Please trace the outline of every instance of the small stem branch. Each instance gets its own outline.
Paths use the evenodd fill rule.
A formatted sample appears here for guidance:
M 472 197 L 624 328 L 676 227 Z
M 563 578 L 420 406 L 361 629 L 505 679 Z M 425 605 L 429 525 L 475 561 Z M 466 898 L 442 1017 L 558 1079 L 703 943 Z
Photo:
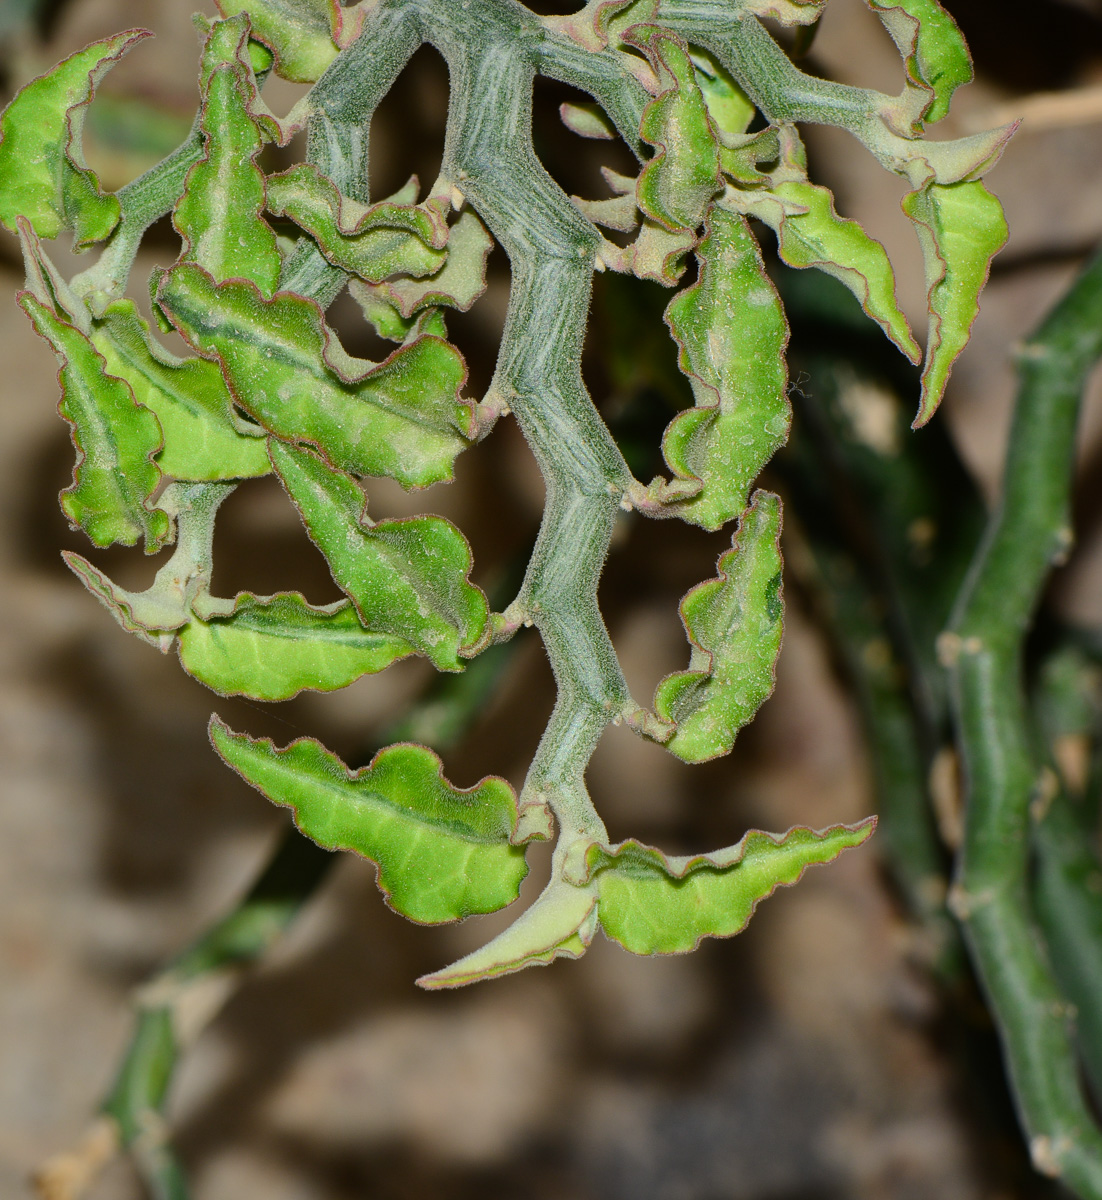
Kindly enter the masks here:
M 956 619 L 941 645 L 950 670 L 958 736 L 966 769 L 968 802 L 965 841 L 958 869 L 954 904 L 1000 1029 L 1022 1121 L 1039 1171 L 1062 1179 L 1089 1200 L 1102 1200 L 1102 1139 L 1080 1089 L 1068 1023 L 1068 1007 L 1054 977 L 1034 921 L 1028 886 L 1029 806 L 1052 778 L 1037 756 L 1021 678 L 1022 643 L 1050 569 L 1070 547 L 1069 498 L 1079 401 L 1088 373 L 1102 352 L 1102 259 L 1096 257 L 1021 352 L 1019 390 L 1000 507 L 993 516 L 958 605 Z

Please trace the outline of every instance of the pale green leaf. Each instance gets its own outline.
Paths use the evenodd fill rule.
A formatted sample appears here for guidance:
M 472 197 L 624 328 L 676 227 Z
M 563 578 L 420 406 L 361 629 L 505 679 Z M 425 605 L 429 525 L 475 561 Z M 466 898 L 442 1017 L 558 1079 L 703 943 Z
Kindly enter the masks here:
M 732 201 L 743 211 L 762 220 L 777 232 L 779 255 L 788 265 L 799 268 L 815 267 L 838 279 L 858 298 L 865 312 L 881 326 L 887 336 L 913 363 L 921 360 L 921 351 L 896 300 L 894 272 L 883 246 L 865 232 L 858 222 L 838 216 L 829 189 L 806 182 L 785 181 L 764 192 L 732 193 Z
M 104 361 L 87 336 L 71 324 L 57 317 L 27 291 L 18 300 L 39 334 L 50 343 L 58 359 L 62 397 L 58 409 L 71 426 L 78 457 L 73 484 L 61 493 L 61 506 L 67 517 L 100 548 L 116 543 L 131 545 L 144 536 L 147 553 L 157 549 L 171 536 L 171 522 L 166 512 L 154 506 L 151 499 L 161 477 L 153 458 L 163 441 L 156 415 L 136 403 L 128 384 L 106 373 Z
M 722 142 L 745 134 L 755 114 L 755 107 L 738 83 L 713 55 L 702 49 L 694 47 L 691 52 L 695 80 L 701 92 L 710 118 Z
M 665 748 L 686 761 L 701 762 L 730 752 L 739 730 L 749 722 L 772 691 L 783 629 L 783 611 L 780 544 L 781 502 L 774 494 L 758 491 L 743 516 L 731 550 L 719 558 L 717 578 L 698 585 L 683 598 L 680 611 L 692 648 L 689 669 L 663 678 L 655 694 L 655 710 L 660 718 L 677 725 Z
M 219 11 L 225 18 L 244 12 L 248 13 L 254 37 L 272 50 L 275 56 L 275 71 L 279 76 L 293 82 L 314 83 L 338 54 L 336 39 L 340 32 L 341 16 L 338 0 L 216 0 Z
M 324 848 L 352 851 L 377 863 L 377 882 L 391 908 L 421 924 L 445 922 L 500 909 L 515 900 L 527 870 L 523 847 L 511 844 L 517 821 L 515 794 L 506 781 L 488 776 L 472 789 L 458 790 L 443 777 L 441 760 L 429 748 L 403 743 L 381 750 L 368 766 L 353 772 L 315 740 L 301 739 L 280 750 L 270 740 L 256 740 L 234 733 L 216 717 L 211 718 L 210 736 L 217 751 L 244 779 L 276 804 L 292 808 L 297 828 Z
M 440 306 L 467 311 L 484 292 L 486 285 L 486 261 L 494 243 L 479 217 L 467 209 L 449 229 L 446 261 L 442 267 L 429 277 L 420 279 L 398 277 L 377 285 L 372 289 L 391 302 L 407 320 L 422 308 Z
M 546 965 L 558 957 L 580 958 L 592 940 L 597 924 L 597 903 L 595 887 L 577 887 L 561 879 L 553 879 L 538 899 L 510 926 L 486 945 L 467 955 L 448 967 L 417 979 L 418 985 L 430 990 L 455 987 L 512 973 L 533 965 Z
M 326 466 L 315 454 L 273 441 L 270 445 L 271 460 L 300 512 L 309 533 L 327 559 L 335 581 L 353 601 L 364 628 L 402 638 L 442 670 L 461 670 L 460 653 L 476 646 L 482 638 L 490 615 L 485 595 L 467 580 L 472 564 L 471 551 L 463 535 L 450 522 L 436 515 L 365 523 L 365 497 L 351 478 Z
M 668 287 L 674 286 L 684 272 L 684 258 L 697 242 L 693 231 L 688 229 L 671 231 L 647 216 L 642 222 L 638 236 L 629 249 L 631 270 L 638 278 L 654 281 Z
M 193 264 L 181 264 L 163 275 L 157 302 L 197 352 L 220 363 L 236 404 L 279 439 L 316 445 L 331 464 L 359 475 L 387 475 L 407 486 L 421 486 L 451 478 L 453 461 L 473 433 L 473 405 L 458 398 L 466 370 L 458 351 L 439 338 L 426 336 L 398 350 L 381 365 L 345 358 L 315 302 L 290 293 L 279 293 L 268 302 L 251 283 L 234 281 L 218 284 Z M 331 365 L 336 356 L 341 372 Z
M 96 175 L 85 166 L 81 145 L 81 135 L 86 109 L 102 77 L 135 43 L 150 35 L 145 30 L 130 30 L 96 42 L 69 57 L 21 89 L 0 117 L 0 223 L 15 232 L 17 217 L 25 217 L 39 237 L 54 238 L 64 229 L 73 228 L 77 247 L 106 239 L 120 219 L 120 206 L 115 196 L 102 194 Z
M 295 592 L 260 598 L 247 593 L 239 595 L 230 614 L 207 621 L 194 617 L 178 634 L 180 660 L 187 671 L 215 691 L 267 701 L 286 700 L 303 690 L 330 691 L 345 687 L 364 674 L 374 674 L 414 651 L 412 646 L 401 638 L 364 629 L 352 603 L 344 602 L 324 608 L 313 607 Z
M 697 256 L 700 264 L 698 281 L 672 299 L 665 318 L 680 348 L 678 363 L 692 384 L 696 406 L 679 414 L 669 425 L 662 442 L 665 459 L 682 484 L 699 480 L 703 487 L 677 505 L 678 516 L 709 529 L 717 529 L 744 510 L 753 480 L 786 437 L 790 418 L 784 357 L 787 330 L 780 303 L 744 217 L 713 206 Z
M 1000 202 L 979 180 L 943 186 L 936 183 L 904 196 L 903 209 L 913 221 L 921 243 L 925 265 L 930 319 L 920 405 L 914 426 L 924 425 L 938 408 L 954 362 L 967 343 L 973 323 L 979 311 L 979 295 L 987 279 L 991 261 L 1008 239 L 1008 230 Z
M 265 436 L 252 436 L 239 432 L 232 415 L 230 395 L 217 365 L 202 359 L 171 360 L 149 335 L 148 328 L 131 299 L 113 301 L 93 326 L 92 341 L 103 356 L 108 372 L 128 382 L 137 401 L 155 413 L 163 430 L 164 446 L 155 460 L 165 474 L 178 479 L 207 481 L 261 476 L 271 472 Z
M 616 136 L 615 127 L 598 104 L 590 102 L 564 102 L 560 107 L 560 117 L 566 127 L 577 135 L 590 139 L 601 140 L 613 140 Z
M 837 825 L 818 831 L 798 826 L 779 836 L 755 830 L 748 832 L 737 845 L 711 854 L 674 857 L 632 840 L 610 848 L 592 845 L 586 858 L 598 890 L 598 919 L 605 934 L 635 954 L 682 953 L 695 949 L 704 937 L 729 937 L 744 930 L 758 903 L 780 886 L 795 885 L 809 865 L 831 862 L 844 850 L 862 844 L 875 830 L 875 817 L 854 825 Z

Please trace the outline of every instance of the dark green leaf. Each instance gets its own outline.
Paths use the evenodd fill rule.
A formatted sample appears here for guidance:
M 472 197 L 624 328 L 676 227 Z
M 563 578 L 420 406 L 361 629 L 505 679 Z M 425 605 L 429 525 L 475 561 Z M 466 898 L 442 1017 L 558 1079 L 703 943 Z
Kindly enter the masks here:
M 157 301 L 198 353 L 219 362 L 236 404 L 278 438 L 315 445 L 333 465 L 360 475 L 387 475 L 407 486 L 423 486 L 451 477 L 453 461 L 473 433 L 473 405 L 458 398 L 466 370 L 457 350 L 436 337 L 424 337 L 396 351 L 381 366 L 345 357 L 316 303 L 290 293 L 280 293 L 267 302 L 251 283 L 231 281 L 218 285 L 197 266 L 181 263 L 163 276 Z
M 442 670 L 461 670 L 460 654 L 481 642 L 489 617 L 488 603 L 482 592 L 467 581 L 472 562 L 470 549 L 463 535 L 448 521 L 435 515 L 367 523 L 365 497 L 352 479 L 328 467 L 314 453 L 289 447 L 273 440 L 270 446 L 272 462 L 301 513 L 311 536 L 327 559 L 334 579 L 354 602 L 364 628 L 405 640 Z

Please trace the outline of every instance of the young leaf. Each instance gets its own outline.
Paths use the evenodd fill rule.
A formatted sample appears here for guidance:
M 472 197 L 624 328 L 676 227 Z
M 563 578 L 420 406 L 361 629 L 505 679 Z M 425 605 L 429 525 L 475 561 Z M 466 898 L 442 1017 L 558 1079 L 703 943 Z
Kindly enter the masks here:
M 709 52 L 694 47 L 691 52 L 695 80 L 701 92 L 710 118 L 722 141 L 745 134 L 755 113 L 755 107 L 743 90 L 726 69 Z
M 151 586 L 140 592 L 132 592 L 122 588 L 79 555 L 63 552 L 63 559 L 93 595 L 108 609 L 123 628 L 167 653 L 175 639 L 175 632 L 192 618 L 194 608 L 200 608 L 206 617 L 221 610 L 232 611 L 233 602 L 214 600 L 209 594 L 212 565 L 213 529 L 219 506 L 234 489 L 234 485 L 222 483 L 171 483 L 161 495 L 161 506 L 176 519 L 176 546 L 170 558 L 159 570 Z
M 748 832 L 737 845 L 711 854 L 673 857 L 632 840 L 609 849 L 595 844 L 588 850 L 587 861 L 598 891 L 598 918 L 603 932 L 634 954 L 683 953 L 695 949 L 704 937 L 728 937 L 743 931 L 759 902 L 780 886 L 795 885 L 809 865 L 833 861 L 843 850 L 862 844 L 873 832 L 876 822 L 874 816 L 854 826 L 838 825 L 819 831 L 798 826 L 779 836 L 755 830 Z
M 340 34 L 341 18 L 339 0 L 215 0 L 219 11 L 225 18 L 247 11 L 254 37 L 272 50 L 275 56 L 275 71 L 282 78 L 299 83 L 314 83 L 338 54 L 336 36 Z
M 957 87 L 973 79 L 972 63 L 966 44 L 955 21 L 937 0 L 868 0 L 870 6 L 878 15 L 904 57 L 909 79 L 929 93 L 929 100 L 922 115 L 925 120 L 932 123 L 940 120 L 948 113 L 953 93 Z
M 666 311 L 666 321 L 680 348 L 678 364 L 692 384 L 696 406 L 677 415 L 666 430 L 662 446 L 666 461 L 680 481 L 700 480 L 699 493 L 678 503 L 676 511 L 683 519 L 708 529 L 717 529 L 745 509 L 749 489 L 761 469 L 787 436 L 791 410 L 785 393 L 786 373 L 783 355 L 788 335 L 780 303 L 744 217 L 714 206 L 706 224 L 706 235 L 697 252 L 700 268 L 697 282 L 673 298 Z
M 296 825 L 304 834 L 327 849 L 351 850 L 377 863 L 377 884 L 394 910 L 420 923 L 440 923 L 497 910 L 514 901 L 527 871 L 523 848 L 510 843 L 517 821 L 515 794 L 505 780 L 488 776 L 472 789 L 458 790 L 443 777 L 441 759 L 428 748 L 402 743 L 380 751 L 368 766 L 353 772 L 316 741 L 302 738 L 279 750 L 268 740 L 257 740 L 232 732 L 218 717 L 212 717 L 209 728 L 213 746 L 228 764 L 272 802 L 293 809 Z
M 78 457 L 73 484 L 60 494 L 62 511 L 100 548 L 119 543 L 131 545 L 144 536 L 147 553 L 156 550 L 171 536 L 171 521 L 165 512 L 152 506 L 151 499 L 161 477 L 153 458 L 163 443 L 157 416 L 136 403 L 128 384 L 106 373 L 103 358 L 81 330 L 55 316 L 27 291 L 18 300 L 39 334 L 51 344 L 58 359 L 62 397 L 58 410 L 70 424 Z
M 629 39 L 646 50 L 663 90 L 645 109 L 639 132 L 643 140 L 658 150 L 645 165 L 637 182 L 638 207 L 669 231 L 695 230 L 703 220 L 706 206 L 721 186 L 718 146 L 688 50 L 678 36 L 655 26 L 637 26 L 629 32 Z
M 651 280 L 668 287 L 673 287 L 684 273 L 684 258 L 697 242 L 693 230 L 683 229 L 671 232 L 652 218 L 646 217 L 642 223 L 636 241 L 627 249 L 630 253 L 630 268 L 637 278 Z
M 431 208 L 383 201 L 368 208 L 340 194 L 334 184 L 310 164 L 302 164 L 268 180 L 268 209 L 275 215 L 289 217 L 314 238 L 325 257 L 336 266 L 373 283 L 397 272 L 421 277 L 438 272 L 445 262 L 448 230 L 440 214 Z
M 102 193 L 96 175 L 85 166 L 80 141 L 85 111 L 102 77 L 135 43 L 150 35 L 144 30 L 130 30 L 92 44 L 67 58 L 49 72 L 24 86 L 0 116 L 0 223 L 15 232 L 17 217 L 25 217 L 39 237 L 54 238 L 64 229 L 73 228 L 78 248 L 107 238 L 121 217 L 117 198 Z
M 914 223 L 922 248 L 925 265 L 930 321 L 920 407 L 913 427 L 920 427 L 930 419 L 941 401 L 953 364 L 968 341 L 970 330 L 979 310 L 978 296 L 987 279 L 992 258 L 1005 244 L 1009 233 L 1001 205 L 979 180 L 943 186 L 936 183 L 907 195 L 902 202 L 904 210 Z
M 324 608 L 314 608 L 295 592 L 260 598 L 246 593 L 239 595 L 230 614 L 209 620 L 193 618 L 178 634 L 180 660 L 187 671 L 215 691 L 267 701 L 287 700 L 304 689 L 331 691 L 345 687 L 364 674 L 374 674 L 415 650 L 409 643 L 394 635 L 365 630 L 353 606 L 346 601 Z
M 458 399 L 466 369 L 456 349 L 436 337 L 424 337 L 396 351 L 381 366 L 347 358 L 341 374 L 331 364 L 336 346 L 318 304 L 292 293 L 279 293 L 268 302 L 251 283 L 235 281 L 217 284 L 199 267 L 184 263 L 163 275 L 157 301 L 189 343 L 201 354 L 219 362 L 236 404 L 267 430 L 282 439 L 315 445 L 335 467 L 360 475 L 388 475 L 410 488 L 451 478 L 453 461 L 473 432 L 472 404 Z
M 251 279 L 268 299 L 278 284 L 281 262 L 274 233 L 260 215 L 265 205 L 264 177 L 255 160 L 263 145 L 260 130 L 249 109 L 248 70 L 236 57 L 247 34 L 243 21 L 230 46 L 222 47 L 227 38 L 217 36 L 230 22 L 219 22 L 212 30 L 204 57 L 207 78 L 200 117 L 206 154 L 188 173 L 184 193 L 177 205 L 172 220 L 184 243 L 180 258 L 198 263 L 218 282 L 233 278 Z M 229 61 L 218 62 L 218 58 L 231 53 Z
M 327 559 L 334 579 L 353 601 L 364 628 L 405 640 L 442 670 L 461 670 L 460 652 L 479 644 L 490 616 L 485 595 L 467 580 L 472 563 L 470 549 L 463 535 L 443 517 L 423 516 L 364 525 L 364 495 L 351 478 L 331 469 L 314 454 L 272 440 L 270 447 L 272 462 L 302 516 L 309 533 Z
M 739 210 L 762 220 L 776 232 L 780 256 L 790 267 L 815 267 L 837 278 L 858 298 L 865 312 L 880 325 L 888 337 L 913 363 L 921 360 L 921 351 L 896 300 L 894 273 L 884 248 L 855 221 L 837 216 L 829 189 L 806 182 L 786 181 L 761 194 L 752 191 L 733 193 Z
M 429 990 L 459 986 L 512 973 L 533 965 L 546 965 L 560 956 L 575 959 L 582 956 L 592 940 L 597 924 L 596 888 L 578 887 L 557 878 L 552 880 L 538 899 L 510 926 L 490 942 L 446 968 L 417 979 L 418 985 Z
M 372 290 L 389 300 L 406 319 L 412 318 L 416 312 L 426 307 L 441 306 L 467 311 L 482 294 L 486 286 L 486 261 L 493 246 L 493 240 L 476 214 L 467 209 L 449 230 L 446 263 L 429 278 L 417 279 L 398 277 L 377 285 Z M 360 295 L 359 288 L 353 288 L 354 294 Z
M 680 611 L 692 648 L 688 670 L 669 675 L 658 684 L 654 708 L 659 717 L 678 726 L 665 747 L 684 761 L 701 762 L 730 752 L 738 731 L 749 722 L 773 689 L 775 665 L 782 638 L 783 612 L 780 545 L 781 505 L 778 496 L 759 490 L 743 516 L 731 549 L 719 558 L 717 578 L 698 585 L 683 598 Z
M 232 416 L 231 399 L 217 365 L 202 359 L 171 360 L 149 336 L 148 328 L 132 300 L 126 299 L 112 302 L 93 326 L 92 341 L 104 358 L 108 372 L 128 382 L 138 403 L 155 412 L 163 432 L 164 446 L 155 459 L 163 472 L 176 479 L 208 481 L 262 476 L 271 472 L 265 437 L 238 433 Z
M 566 127 L 576 134 L 586 138 L 600 140 L 613 140 L 616 136 L 615 127 L 599 105 L 590 102 L 576 103 L 567 102 L 560 105 L 560 117 Z

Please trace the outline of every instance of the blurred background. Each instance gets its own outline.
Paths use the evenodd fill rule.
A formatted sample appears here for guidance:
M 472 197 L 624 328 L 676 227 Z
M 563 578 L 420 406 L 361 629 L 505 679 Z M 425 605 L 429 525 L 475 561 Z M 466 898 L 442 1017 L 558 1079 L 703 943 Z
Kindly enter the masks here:
M 369 864 L 345 857 L 274 952 L 246 978 L 182 1063 L 169 1115 L 197 1200 L 474 1200 L 1022 1200 L 1063 1194 L 1031 1173 L 1018 1137 L 990 1026 L 966 982 L 950 994 L 936 982 L 932 952 L 885 867 L 882 837 L 765 902 L 745 934 L 682 957 L 635 958 L 599 937 L 585 957 L 457 992 L 426 995 L 412 981 L 491 938 L 511 913 L 444 928 L 414 927 L 384 907 Z M 55 498 L 71 477 L 71 443 L 56 410 L 55 363 L 13 303 L 0 304 L 0 356 L 5 384 L 0 473 L 0 1196 L 28 1196 L 28 1172 L 78 1139 L 110 1081 L 132 1026 L 132 990 L 238 899 L 267 858 L 288 820 L 219 763 L 204 734 L 211 710 L 258 737 L 315 736 L 354 766 L 367 761 L 375 736 L 429 681 L 425 663 L 405 662 L 334 695 L 307 694 L 279 707 L 219 698 L 185 675 L 176 661 L 125 635 L 62 564 L 60 549 L 89 549 L 67 526 Z M 990 176 L 1012 230 L 936 426 L 914 438 L 949 437 L 984 499 L 996 495 L 1014 388 L 1013 352 L 1102 236 L 1102 4 L 1095 0 L 947 0 L 974 50 L 978 80 L 958 94 L 941 138 L 1031 114 Z M 623 729 L 608 730 L 588 777 L 614 840 L 632 835 L 679 853 L 733 844 L 746 829 L 859 820 L 879 806 L 852 687 L 813 584 L 798 514 L 788 526 L 787 625 L 775 694 L 726 760 L 690 768 Z M 87 42 L 138 24 L 156 32 L 108 76 L 87 120 L 86 153 L 107 187 L 119 187 L 186 136 L 196 102 L 197 41 L 186 0 L 0 0 L 3 97 Z M 625 517 L 602 581 L 601 601 L 633 692 L 642 697 L 688 657 L 676 605 L 687 588 L 710 575 L 731 534 Z M 599 276 L 584 372 L 591 390 L 644 480 L 661 467 L 656 445 L 674 407 L 688 400 L 660 314 L 670 295 L 655 285 Z M 475 581 L 491 588 L 532 542 L 543 505 L 540 477 L 517 429 L 508 422 L 459 460 L 456 483 L 411 495 L 381 481 L 369 484 L 373 517 L 438 511 L 464 528 L 475 550 Z M 276 483 L 249 481 L 227 502 L 215 545 L 215 594 L 300 589 L 316 604 L 339 594 Z M 462 745 L 445 757 L 449 778 L 465 787 L 491 771 L 520 784 L 553 702 L 553 681 L 533 631 L 519 637 L 498 690 Z M 834 188 L 840 209 L 883 241 L 896 265 L 902 306 L 917 329 L 926 328 L 921 256 L 897 202 L 904 189 L 843 132 L 807 130 L 813 178 Z M 447 71 L 433 50 L 419 51 L 373 122 L 372 196 L 389 195 L 414 171 L 427 186 L 439 168 L 447 99 Z M 1053 612 L 1077 624 L 1102 625 L 1102 402 L 1094 391 L 1083 424 L 1078 548 L 1048 597 Z M 893 44 L 860 0 L 831 0 L 806 67 L 846 82 L 899 91 L 903 72 Z M 622 144 L 581 142 L 556 117 L 571 89 L 537 82 L 537 152 L 569 193 L 607 195 L 597 167 L 631 168 Z M 487 293 L 469 313 L 447 317 L 478 396 L 488 382 L 508 295 L 508 265 L 495 250 Z M 159 559 L 119 549 L 90 556 L 125 587 L 151 581 Z M 330 315 L 350 352 L 376 358 L 386 352 L 345 297 Z M 141 303 L 148 269 L 173 260 L 178 244 L 167 220 L 149 234 L 131 289 Z M 89 1190 L 89 1200 L 136 1200 L 142 1193 L 129 1164 L 118 1161 Z M 869 421 L 888 403 L 887 435 L 910 417 L 884 392 L 852 401 Z M 16 239 L 1 235 L 0 270 L 9 295 L 22 283 Z M 273 79 L 265 95 L 285 112 L 301 89 Z M 762 480 L 784 492 L 799 462 L 790 456 Z M 808 404 L 825 385 L 794 362 L 793 375 Z M 547 856 L 537 849 L 522 903 L 540 888 Z M 914 378 L 894 367 L 903 406 L 914 404 Z M 55 259 L 70 273 L 80 265 L 57 244 Z M 946 474 L 948 521 L 960 481 Z

